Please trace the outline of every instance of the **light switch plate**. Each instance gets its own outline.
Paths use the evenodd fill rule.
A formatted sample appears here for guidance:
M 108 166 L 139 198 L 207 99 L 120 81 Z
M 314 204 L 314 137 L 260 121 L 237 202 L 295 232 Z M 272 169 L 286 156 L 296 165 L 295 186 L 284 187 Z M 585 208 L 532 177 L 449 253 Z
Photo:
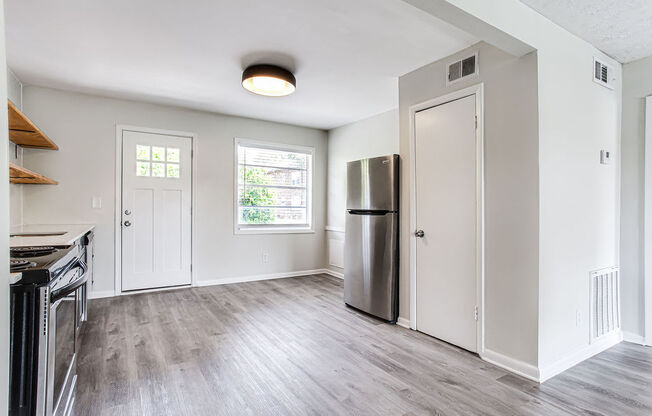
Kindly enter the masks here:
M 95 209 L 101 209 L 102 207 L 102 201 L 101 197 L 92 197 L 92 208 Z
M 611 162 L 611 152 L 607 150 L 601 150 L 600 153 L 600 163 L 603 164 L 610 164 Z

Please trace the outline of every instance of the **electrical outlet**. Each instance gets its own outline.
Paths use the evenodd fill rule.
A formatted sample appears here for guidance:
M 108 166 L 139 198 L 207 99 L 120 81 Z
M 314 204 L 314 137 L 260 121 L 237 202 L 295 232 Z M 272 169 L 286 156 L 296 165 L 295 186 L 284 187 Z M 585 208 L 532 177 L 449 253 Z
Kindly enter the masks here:
M 582 317 L 581 312 L 578 308 L 576 311 L 576 326 L 578 327 L 580 326 L 582 322 Z
M 95 209 L 101 209 L 102 207 L 102 201 L 101 197 L 95 196 L 93 197 L 92 198 L 92 208 Z
M 262 255 L 262 263 L 268 263 L 269 261 L 269 253 L 267 252 L 263 252 Z

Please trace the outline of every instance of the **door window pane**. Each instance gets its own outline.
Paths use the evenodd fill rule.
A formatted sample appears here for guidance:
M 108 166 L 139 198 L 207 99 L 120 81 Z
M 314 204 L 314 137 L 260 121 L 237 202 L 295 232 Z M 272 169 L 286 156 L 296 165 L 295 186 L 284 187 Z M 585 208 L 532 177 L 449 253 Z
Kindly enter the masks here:
M 152 161 L 165 161 L 165 148 L 163 147 L 152 147 Z
M 136 147 L 137 159 L 140 160 L 149 160 L 150 158 L 150 146 L 138 145 Z
M 172 178 L 178 178 L 180 177 L 180 173 L 179 164 L 169 163 L 167 166 L 167 177 Z
M 180 149 L 176 148 L 167 148 L 167 161 L 170 162 L 179 163 L 180 159 Z
M 136 157 L 137 161 L 136 174 L 138 176 L 164 178 L 180 178 L 180 148 L 172 148 L 142 145 L 136 145 Z
M 136 175 L 139 176 L 150 176 L 150 163 L 148 162 L 137 162 Z
M 152 163 L 152 176 L 155 177 L 165 177 L 165 164 L 163 163 Z

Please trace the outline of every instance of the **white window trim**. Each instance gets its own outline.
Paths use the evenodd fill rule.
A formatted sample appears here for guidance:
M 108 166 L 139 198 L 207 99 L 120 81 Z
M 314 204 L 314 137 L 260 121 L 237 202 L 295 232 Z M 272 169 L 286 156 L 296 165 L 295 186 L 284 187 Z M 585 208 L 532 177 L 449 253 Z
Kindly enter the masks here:
M 315 233 L 314 226 L 313 205 L 312 201 L 315 164 L 315 148 L 313 147 L 288 144 L 269 141 L 240 138 L 236 137 L 234 140 L 233 153 L 234 151 L 233 164 L 233 190 L 234 194 L 233 203 L 233 214 L 234 234 L 238 235 L 251 234 L 290 234 Z M 311 157 L 311 162 L 306 187 L 308 226 L 302 225 L 298 226 L 288 225 L 238 225 L 238 145 L 249 146 L 284 151 L 294 151 L 309 154 Z

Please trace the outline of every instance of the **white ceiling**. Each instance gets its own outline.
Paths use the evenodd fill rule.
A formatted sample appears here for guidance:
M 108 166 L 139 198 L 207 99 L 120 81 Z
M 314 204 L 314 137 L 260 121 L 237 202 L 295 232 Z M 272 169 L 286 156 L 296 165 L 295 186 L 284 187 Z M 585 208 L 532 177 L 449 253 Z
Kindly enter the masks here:
M 525 4 L 564 28 L 592 44 L 621 63 L 629 62 L 652 55 L 652 0 L 520 0 Z
M 473 37 L 399 0 L 194 0 L 190 1 L 132 0 L 61 0 L 57 1 L 5 0 L 5 11 L 8 64 L 24 83 L 146 101 L 328 129 L 395 108 L 398 104 L 397 77 L 426 64 L 451 54 L 476 42 Z M 259 97 L 248 92 L 240 86 L 242 68 L 253 63 L 276 63 L 293 69 L 297 79 L 297 93 L 283 98 Z

